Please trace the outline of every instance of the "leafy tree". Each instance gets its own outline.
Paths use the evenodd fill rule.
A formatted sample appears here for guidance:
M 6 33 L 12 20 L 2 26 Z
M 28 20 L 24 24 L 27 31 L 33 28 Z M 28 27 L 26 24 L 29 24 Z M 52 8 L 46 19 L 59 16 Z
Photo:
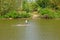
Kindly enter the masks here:
M 18 4 L 17 6 L 18 2 L 17 1 L 19 0 L 0 0 L 0 16 L 4 15 L 9 12 L 17 9 L 18 8 Z
M 38 0 L 36 1 L 39 6 L 43 8 L 47 7 L 49 4 L 49 0 Z

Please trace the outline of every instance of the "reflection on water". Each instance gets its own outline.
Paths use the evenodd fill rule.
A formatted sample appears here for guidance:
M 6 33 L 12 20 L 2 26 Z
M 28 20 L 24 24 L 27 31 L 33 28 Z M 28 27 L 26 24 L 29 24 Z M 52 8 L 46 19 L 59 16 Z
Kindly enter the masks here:
M 36 30 L 36 26 L 34 22 L 30 22 L 28 25 L 30 26 L 26 27 L 25 38 L 25 40 L 37 40 L 37 36 L 36 32 L 37 32 Z
M 59 20 L 51 19 L 53 20 L 40 19 L 30 20 L 29 18 L 29 23 L 27 24 L 25 24 L 25 19 L 14 19 L 12 20 L 0 20 L 0 40 L 60 40 L 60 20 Z M 16 25 L 17 24 L 21 25 L 19 26 L 13 26 L 11 25 Z M 21 26 L 22 25 L 20 24 L 25 25 L 29 25 L 27 26 Z

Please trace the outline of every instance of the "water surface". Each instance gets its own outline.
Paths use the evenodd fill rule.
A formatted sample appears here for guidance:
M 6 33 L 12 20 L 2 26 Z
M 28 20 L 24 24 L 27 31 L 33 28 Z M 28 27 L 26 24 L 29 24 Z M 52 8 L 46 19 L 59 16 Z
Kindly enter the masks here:
M 56 19 L 33 19 L 33 20 L 32 19 L 28 19 L 29 21 L 28 21 L 28 24 L 25 23 L 25 21 L 26 19 L 12 19 L 12 20 L 5 19 L 5 20 L 0 19 L 0 40 L 60 40 L 60 20 L 56 20 Z M 15 26 L 19 24 L 20 26 Z M 25 25 L 25 26 L 21 26 L 21 25 Z M 28 25 L 28 26 L 27 25 Z

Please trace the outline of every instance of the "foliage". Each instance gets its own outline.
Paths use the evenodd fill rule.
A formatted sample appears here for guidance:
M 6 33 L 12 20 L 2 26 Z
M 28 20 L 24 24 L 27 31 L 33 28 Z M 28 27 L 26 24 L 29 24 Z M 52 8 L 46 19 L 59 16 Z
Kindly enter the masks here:
M 56 11 L 57 14 L 56 15 L 59 19 L 60 17 L 60 11 Z
M 29 7 L 27 2 L 25 1 L 27 0 L 23 0 L 22 7 L 23 11 L 29 12 Z
M 44 15 L 42 16 L 47 15 L 49 16 L 47 17 L 58 18 L 60 17 L 60 12 L 58 11 L 56 12 L 47 8 L 43 9 L 39 9 L 41 10 L 39 11 L 41 15 Z
M 39 6 L 43 8 L 47 7 L 49 4 L 50 0 L 38 0 L 36 1 Z
M 38 5 L 35 3 L 31 3 L 29 8 L 31 12 L 32 11 L 37 11 Z
M 20 14 L 20 18 L 27 18 L 31 16 L 30 13 L 25 12 L 21 12 Z
M 26 18 L 30 17 L 30 14 L 24 12 L 20 13 L 19 13 L 15 11 L 12 11 L 4 15 L 5 18 Z
M 5 14 L 4 17 L 7 18 L 16 18 L 20 15 L 15 11 L 10 11 L 10 12 Z
M 15 0 L 0 0 L 0 15 L 4 15 L 10 11 L 12 10 L 16 10 L 18 6 L 17 5 L 18 1 L 17 3 Z
M 46 15 L 46 14 L 50 17 L 58 18 L 59 17 L 60 19 L 60 11 L 59 13 L 60 9 L 60 1 L 58 0 L 34 0 L 36 1 L 31 0 L 31 3 L 29 0 L 29 2 L 26 0 L 0 0 L 0 18 L 4 17 L 9 18 L 9 17 L 16 18 L 26 18 L 32 16 L 28 13 L 30 12 L 30 13 L 35 11 L 39 11 L 37 12 L 40 13 L 42 15 Z M 20 11 L 22 11 L 19 13 L 17 12 Z M 20 9 L 21 7 L 22 9 L 23 10 Z M 25 11 L 25 12 L 21 12 L 23 11 Z M 17 9 L 18 11 L 16 11 Z M 33 2 L 32 3 L 32 1 L 33 1 Z M 19 9 L 18 10 L 18 8 L 19 8 Z

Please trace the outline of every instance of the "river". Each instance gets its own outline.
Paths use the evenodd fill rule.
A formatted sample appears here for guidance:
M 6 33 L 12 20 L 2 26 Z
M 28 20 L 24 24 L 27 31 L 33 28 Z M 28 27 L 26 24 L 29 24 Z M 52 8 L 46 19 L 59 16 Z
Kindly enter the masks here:
M 0 19 L 0 40 L 60 40 L 60 20 L 58 19 L 59 20 L 53 19 L 27 19 L 28 20 L 29 20 L 27 25 L 25 22 L 26 19 L 13 19 L 12 20 L 4 19 L 5 20 Z

